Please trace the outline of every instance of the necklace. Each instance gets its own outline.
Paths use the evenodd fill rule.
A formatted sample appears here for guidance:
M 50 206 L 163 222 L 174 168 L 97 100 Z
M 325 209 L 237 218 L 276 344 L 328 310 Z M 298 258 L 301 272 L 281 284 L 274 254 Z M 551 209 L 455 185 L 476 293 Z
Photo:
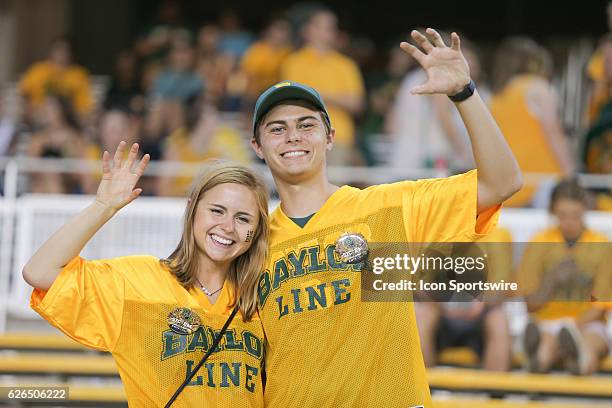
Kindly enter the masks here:
M 200 286 L 202 291 L 208 296 L 212 296 L 220 291 L 220 290 L 224 287 L 222 286 L 216 290 L 212 291 L 204 286 L 199 280 L 199 279 L 196 278 L 196 280 Z

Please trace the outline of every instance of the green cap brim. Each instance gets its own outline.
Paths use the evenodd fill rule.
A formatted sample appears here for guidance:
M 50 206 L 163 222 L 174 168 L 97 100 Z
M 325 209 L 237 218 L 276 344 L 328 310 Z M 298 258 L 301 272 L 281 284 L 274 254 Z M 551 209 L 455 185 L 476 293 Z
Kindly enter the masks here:
M 253 132 L 263 116 L 279 103 L 286 100 L 303 100 L 312 104 L 325 113 L 326 118 L 329 122 L 329 119 L 325 105 L 320 95 L 315 89 L 299 83 L 290 81 L 283 81 L 274 85 L 261 94 L 256 103 L 253 118 Z

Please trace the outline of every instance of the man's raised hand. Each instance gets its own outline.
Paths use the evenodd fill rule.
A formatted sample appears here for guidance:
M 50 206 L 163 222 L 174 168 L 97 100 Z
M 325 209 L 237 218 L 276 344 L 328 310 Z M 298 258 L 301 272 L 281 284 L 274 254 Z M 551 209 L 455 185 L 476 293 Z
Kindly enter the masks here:
M 416 30 L 411 31 L 411 36 L 418 47 L 403 41 L 400 46 L 403 50 L 417 60 L 426 72 L 428 79 L 425 83 L 415 87 L 410 91 L 414 94 L 438 94 L 454 95 L 460 92 L 470 81 L 470 74 L 468 65 L 460 49 L 460 38 L 456 33 L 452 32 L 450 47 L 446 45 L 438 32 L 431 28 L 426 28 L 426 36 Z

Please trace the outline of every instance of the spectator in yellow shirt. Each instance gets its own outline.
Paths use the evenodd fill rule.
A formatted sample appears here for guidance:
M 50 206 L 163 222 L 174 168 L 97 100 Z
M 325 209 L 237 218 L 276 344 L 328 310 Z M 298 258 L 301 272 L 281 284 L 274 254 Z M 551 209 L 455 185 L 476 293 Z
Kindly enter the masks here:
M 491 111 L 517 159 L 521 170 L 526 173 L 546 173 L 555 178 L 573 174 L 574 162 L 567 139 L 558 114 L 558 103 L 550 78 L 552 71 L 552 60 L 547 50 L 529 38 L 515 37 L 505 41 L 496 53 L 494 67 L 493 89 L 494 93 L 491 102 Z M 544 200 L 537 200 L 543 196 L 537 196 L 538 187 L 531 182 L 504 204 L 510 206 L 544 206 L 548 196 L 544 185 L 539 186 L 544 193 Z
M 285 19 L 277 18 L 271 22 L 265 30 L 261 39 L 253 44 L 246 52 L 242 60 L 241 65 L 242 70 L 247 78 L 247 87 L 246 96 L 250 111 L 258 96 L 269 87 L 281 80 L 280 74 L 281 66 L 284 61 L 291 51 L 290 36 L 290 28 L 289 24 Z
M 81 159 L 85 157 L 86 142 L 82 129 L 70 104 L 67 99 L 56 95 L 48 95 L 41 107 L 41 127 L 39 131 L 33 133 L 28 143 L 27 153 L 29 157 L 37 158 L 74 159 Z M 88 182 L 89 175 L 81 173 L 53 172 L 32 172 L 29 176 L 28 191 L 34 193 L 67 194 L 83 193 Z
M 605 50 L 603 49 L 606 45 L 612 32 L 612 1 L 608 1 L 606 8 L 607 20 L 609 31 L 601 39 L 595 51 L 587 63 L 586 71 L 586 75 L 592 82 L 593 87 L 590 93 L 590 96 L 586 111 L 586 119 L 588 125 L 592 125 L 599 115 L 604 107 L 610 99 L 609 88 L 609 81 L 605 66 Z
M 59 39 L 52 44 L 48 59 L 34 64 L 26 71 L 19 84 L 20 89 L 26 100 L 29 108 L 33 110 L 34 116 L 44 102 L 46 96 L 51 93 L 66 97 L 71 103 L 73 108 L 81 115 L 91 112 L 94 104 L 89 75 L 85 68 L 73 63 L 73 54 L 70 42 L 66 39 Z
M 281 71 L 281 77 L 286 80 L 300 82 L 317 89 L 326 102 L 331 122 L 336 130 L 336 136 L 333 150 L 328 154 L 327 163 L 334 165 L 344 165 L 351 164 L 356 153 L 354 149 L 355 139 L 355 128 L 354 117 L 362 112 L 364 104 L 364 86 L 362 77 L 358 67 L 350 58 L 340 53 L 334 49 L 337 33 L 337 17 L 333 12 L 327 9 L 321 8 L 312 12 L 302 28 L 302 33 L 305 43 L 303 47 L 289 56 L 282 66 Z
M 162 160 L 173 162 L 196 165 L 211 159 L 224 159 L 248 165 L 252 157 L 242 135 L 234 126 L 224 123 L 215 107 L 211 105 L 205 105 L 202 96 L 187 106 L 187 116 L 186 125 L 175 130 L 164 142 Z M 193 174 L 182 172 L 160 177 L 157 184 L 157 194 L 163 196 L 182 196 L 187 193 L 192 183 Z
M 535 236 L 525 250 L 518 275 L 519 288 L 523 291 L 531 318 L 523 338 L 528 370 L 534 372 L 546 372 L 558 363 L 564 363 L 567 370 L 575 374 L 587 374 L 596 371 L 599 361 L 609 352 L 608 340 L 605 328 L 604 310 L 596 306 L 592 299 L 607 300 L 610 294 L 610 264 L 612 252 L 606 236 L 586 228 L 584 221 L 584 214 L 586 210 L 586 191 L 574 181 L 561 181 L 553 191 L 550 210 L 557 222 L 556 226 L 545 230 Z

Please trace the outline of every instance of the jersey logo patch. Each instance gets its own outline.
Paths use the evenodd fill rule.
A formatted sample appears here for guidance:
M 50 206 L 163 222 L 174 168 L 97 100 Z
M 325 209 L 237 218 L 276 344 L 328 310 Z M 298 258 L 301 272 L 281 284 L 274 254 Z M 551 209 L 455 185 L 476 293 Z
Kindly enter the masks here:
M 172 310 L 168 316 L 168 324 L 172 331 L 178 334 L 185 335 L 189 335 L 196 331 L 201 323 L 199 316 L 195 312 L 188 308 L 179 307 Z

